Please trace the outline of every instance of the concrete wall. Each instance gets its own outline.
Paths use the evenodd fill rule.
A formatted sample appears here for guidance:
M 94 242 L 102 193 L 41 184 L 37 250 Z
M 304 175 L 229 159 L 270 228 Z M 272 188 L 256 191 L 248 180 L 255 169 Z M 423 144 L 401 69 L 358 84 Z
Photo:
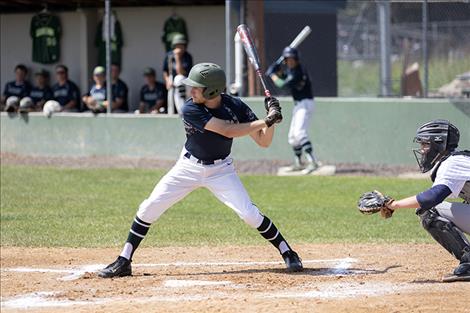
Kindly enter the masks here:
M 160 7 L 120 7 L 115 10 L 123 28 L 124 45 L 122 51 L 123 68 L 121 77 L 129 86 L 131 106 L 138 106 L 139 91 L 143 81 L 142 72 L 145 67 L 152 66 L 157 70 L 159 79 L 163 80 L 161 71 L 165 52 L 161 40 L 164 21 L 174 12 L 185 19 L 188 29 L 190 43 L 188 49 L 193 56 L 195 62 L 211 61 L 225 67 L 225 27 L 224 6 L 184 6 L 175 8 L 166 6 Z M 97 61 L 97 51 L 94 45 L 94 39 L 97 25 L 102 15 L 102 10 L 87 9 L 73 12 L 61 12 L 56 14 L 60 17 L 63 30 L 61 41 L 61 62 L 69 66 L 70 76 L 80 87 L 82 94 L 88 90 L 91 77 L 91 72 Z M 13 69 L 16 64 L 23 63 L 33 71 L 39 68 L 45 68 L 52 72 L 54 65 L 43 65 L 32 62 L 32 41 L 28 31 L 33 14 L 0 14 L 0 83 L 2 90 L 6 82 L 14 79 Z M 232 20 L 237 20 L 235 15 Z
M 1 70 L 0 81 L 2 92 L 6 82 L 14 79 L 14 68 L 17 64 L 22 63 L 26 65 L 29 69 L 33 71 L 39 68 L 45 68 L 51 71 L 55 65 L 48 65 L 36 64 L 32 62 L 32 40 L 30 36 L 30 24 L 33 14 L 0 14 L 0 66 Z M 64 12 L 58 14 L 61 21 L 63 32 L 61 39 L 61 58 L 60 62 L 66 64 L 69 68 L 69 77 L 80 85 L 81 63 L 81 55 L 83 51 L 83 46 L 81 43 L 80 31 L 82 27 L 81 13 L 73 12 Z
M 387 164 L 414 164 L 415 160 L 411 150 L 414 146 L 412 142 L 416 129 L 424 122 L 438 118 L 450 119 L 461 131 L 461 148 L 470 148 L 470 101 L 453 104 L 446 100 L 353 99 L 319 98 L 313 120 L 310 128 L 311 138 L 318 156 L 322 161 L 335 162 Z M 129 114 L 101 115 L 95 116 L 84 114 L 59 114 L 48 119 L 39 114 L 31 114 L 27 116 L 1 114 L 1 151 L 29 155 L 70 156 L 111 155 L 138 157 L 154 157 L 164 159 L 175 159 L 183 145 L 185 137 L 182 123 L 179 118 L 164 116 L 136 116 Z M 251 138 L 243 138 L 235 139 L 233 156 L 238 159 L 276 159 L 289 160 L 293 157 L 291 149 L 287 142 L 287 135 L 291 114 L 292 102 L 287 98 L 282 98 L 285 119 L 283 123 L 276 127 L 276 133 L 272 146 L 267 149 L 258 148 Z M 261 118 L 264 114 L 264 107 L 261 98 L 247 99 L 249 104 Z

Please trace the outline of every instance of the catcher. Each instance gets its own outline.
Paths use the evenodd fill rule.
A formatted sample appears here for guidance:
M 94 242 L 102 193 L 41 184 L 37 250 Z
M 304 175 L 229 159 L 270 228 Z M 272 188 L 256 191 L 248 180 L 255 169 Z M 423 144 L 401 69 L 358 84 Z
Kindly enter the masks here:
M 413 149 L 418 165 L 423 173 L 427 172 L 434 168 L 431 175 L 433 183 L 432 187 L 416 195 L 400 200 L 394 200 L 376 191 L 366 193 L 361 196 L 358 203 L 359 210 L 365 214 L 371 214 L 379 212 L 385 218 L 391 217 L 395 210 L 403 208 L 417 208 L 416 213 L 419 217 L 422 225 L 437 242 L 461 262 L 451 274 L 442 279 L 447 282 L 458 281 L 470 281 L 470 243 L 464 233 L 470 234 L 470 150 L 456 151 L 460 137 L 458 129 L 447 120 L 434 120 L 423 125 L 418 129 L 414 142 L 419 144 L 419 149 Z M 450 202 L 444 201 L 447 197 L 460 198 L 465 202 Z

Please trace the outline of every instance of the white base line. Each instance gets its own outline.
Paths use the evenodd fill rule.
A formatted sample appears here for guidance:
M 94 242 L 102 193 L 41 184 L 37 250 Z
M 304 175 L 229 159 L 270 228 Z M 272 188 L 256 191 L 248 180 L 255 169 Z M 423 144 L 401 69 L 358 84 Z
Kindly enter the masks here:
M 149 263 L 133 264 L 133 267 L 142 268 L 169 267 L 213 267 L 236 266 L 248 267 L 253 266 L 264 266 L 283 265 L 285 262 L 277 261 L 262 261 L 258 262 L 254 261 L 230 261 L 228 262 L 186 262 L 164 263 Z M 69 275 L 67 275 L 57 279 L 61 280 L 73 280 L 81 278 L 86 273 L 94 273 L 105 267 L 105 264 L 92 264 L 74 268 L 32 268 L 28 267 L 6 268 L 1 269 L 2 272 L 42 273 L 64 273 Z M 354 263 L 358 261 L 353 258 L 340 258 L 338 259 L 334 259 L 302 260 L 303 264 L 332 264 L 330 263 L 336 264 L 333 268 L 325 272 L 325 274 L 337 275 L 348 274 L 348 268 Z
M 281 261 L 231 261 L 227 262 L 186 262 L 164 263 L 149 263 L 133 264 L 133 266 L 140 267 L 188 267 L 211 266 L 251 266 L 274 265 L 282 265 L 285 263 Z M 329 263 L 347 263 L 349 264 L 357 262 L 357 259 L 351 258 L 340 258 L 336 259 L 301 260 L 303 264 Z

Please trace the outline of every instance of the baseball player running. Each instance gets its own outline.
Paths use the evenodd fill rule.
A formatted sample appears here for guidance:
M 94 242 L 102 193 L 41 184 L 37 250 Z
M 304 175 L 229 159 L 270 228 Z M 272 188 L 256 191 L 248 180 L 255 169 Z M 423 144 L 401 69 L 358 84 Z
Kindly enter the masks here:
M 359 208 L 362 212 L 361 206 L 376 202 L 383 203 L 379 207 L 382 216 L 386 218 L 391 217 L 395 210 L 403 208 L 418 208 L 415 213 L 419 216 L 422 225 L 438 243 L 461 262 L 455 269 L 452 275 L 444 277 L 443 281 L 470 281 L 470 243 L 464 234 L 470 234 L 470 150 L 456 151 L 459 140 L 459 130 L 447 120 L 433 120 L 419 127 L 414 141 L 419 145 L 419 149 L 413 149 L 420 169 L 424 173 L 433 169 L 431 176 L 433 183 L 432 187 L 416 195 L 400 200 L 395 200 L 382 196 L 379 192 L 367 193 L 362 196 L 359 201 Z M 447 198 L 462 198 L 464 203 L 443 201 Z M 372 213 L 377 211 L 368 211 Z
M 300 63 L 298 51 L 294 48 L 286 47 L 283 51 L 282 55 L 284 59 L 282 63 L 274 62 L 267 70 L 266 75 L 270 76 L 276 86 L 280 88 L 289 88 L 294 100 L 294 105 L 288 137 L 288 142 L 293 148 L 295 156 L 293 165 L 290 170 L 294 171 L 298 171 L 302 170 L 302 174 L 308 174 L 320 167 L 313 153 L 313 147 L 308 136 L 308 129 L 315 105 L 310 80 L 308 74 L 303 68 Z M 308 166 L 304 168 L 301 158 L 303 152 L 308 162 Z
M 260 147 L 267 147 L 271 144 L 274 132 L 274 124 L 282 120 L 281 110 L 277 98 L 266 98 L 265 103 L 268 113 L 264 120 L 259 120 L 247 105 L 237 98 L 222 93 L 226 85 L 225 73 L 218 65 L 211 63 L 200 63 L 193 67 L 184 83 L 191 87 L 191 98 L 184 104 L 182 113 L 187 139 L 180 157 L 173 168 L 160 180 L 148 198 L 141 203 L 133 222 L 126 242 L 120 255 L 115 261 L 99 272 L 98 276 L 106 278 L 131 275 L 131 261 L 135 251 L 153 223 L 169 208 L 197 188 L 206 187 L 222 202 L 236 212 L 240 218 L 252 227 L 257 229 L 262 236 L 269 241 L 278 249 L 284 260 L 288 271 L 301 271 L 303 267 L 299 256 L 294 252 L 272 221 L 261 213 L 251 200 L 235 171 L 230 154 L 233 138 L 249 135 Z

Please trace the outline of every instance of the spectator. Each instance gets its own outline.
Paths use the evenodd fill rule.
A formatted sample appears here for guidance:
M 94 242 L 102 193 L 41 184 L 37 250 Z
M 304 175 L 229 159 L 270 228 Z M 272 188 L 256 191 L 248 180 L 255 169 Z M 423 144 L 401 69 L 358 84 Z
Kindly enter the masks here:
M 128 102 L 128 88 L 125 82 L 124 82 L 119 78 L 120 72 L 120 66 L 117 64 L 112 64 L 111 69 L 112 91 L 112 99 L 113 97 L 112 106 L 112 113 L 126 113 L 129 111 Z
M 178 112 L 180 112 L 186 98 L 186 86 L 181 82 L 188 74 L 193 65 L 192 55 L 187 52 L 187 41 L 183 34 L 175 34 L 172 40 L 172 51 L 168 52 L 165 58 L 163 66 L 163 74 L 166 87 L 169 92 L 173 92 L 174 96 L 174 104 Z M 171 74 L 170 71 L 170 66 L 171 68 Z M 174 90 L 170 89 L 174 88 Z
M 31 89 L 31 85 L 26 79 L 28 71 L 25 65 L 19 63 L 15 68 L 15 80 L 8 82 L 5 86 L 4 90 L 3 95 L 0 100 L 2 109 L 8 112 L 16 112 L 19 107 L 21 99 L 28 96 Z
M 102 113 L 106 112 L 107 107 L 106 94 L 105 73 L 105 69 L 101 66 L 96 66 L 93 72 L 93 76 L 94 84 L 88 93 L 82 97 L 83 102 L 89 110 L 95 113 Z
M 77 112 L 81 109 L 79 99 L 79 89 L 75 83 L 68 79 L 68 68 L 64 65 L 57 65 L 55 69 L 57 83 L 52 86 L 53 100 L 47 101 L 57 101 L 60 105 L 60 111 L 65 112 Z
M 153 68 L 148 67 L 144 71 L 144 75 L 145 85 L 141 87 L 140 96 L 139 113 L 151 113 L 155 114 L 162 113 L 166 113 L 166 105 L 167 95 L 165 86 L 163 83 L 156 81 L 156 74 Z
M 31 111 L 42 111 L 45 102 L 53 98 L 52 90 L 49 85 L 49 73 L 46 69 L 41 69 L 35 73 L 35 84 L 32 88 L 29 97 L 32 101 L 32 105 Z

